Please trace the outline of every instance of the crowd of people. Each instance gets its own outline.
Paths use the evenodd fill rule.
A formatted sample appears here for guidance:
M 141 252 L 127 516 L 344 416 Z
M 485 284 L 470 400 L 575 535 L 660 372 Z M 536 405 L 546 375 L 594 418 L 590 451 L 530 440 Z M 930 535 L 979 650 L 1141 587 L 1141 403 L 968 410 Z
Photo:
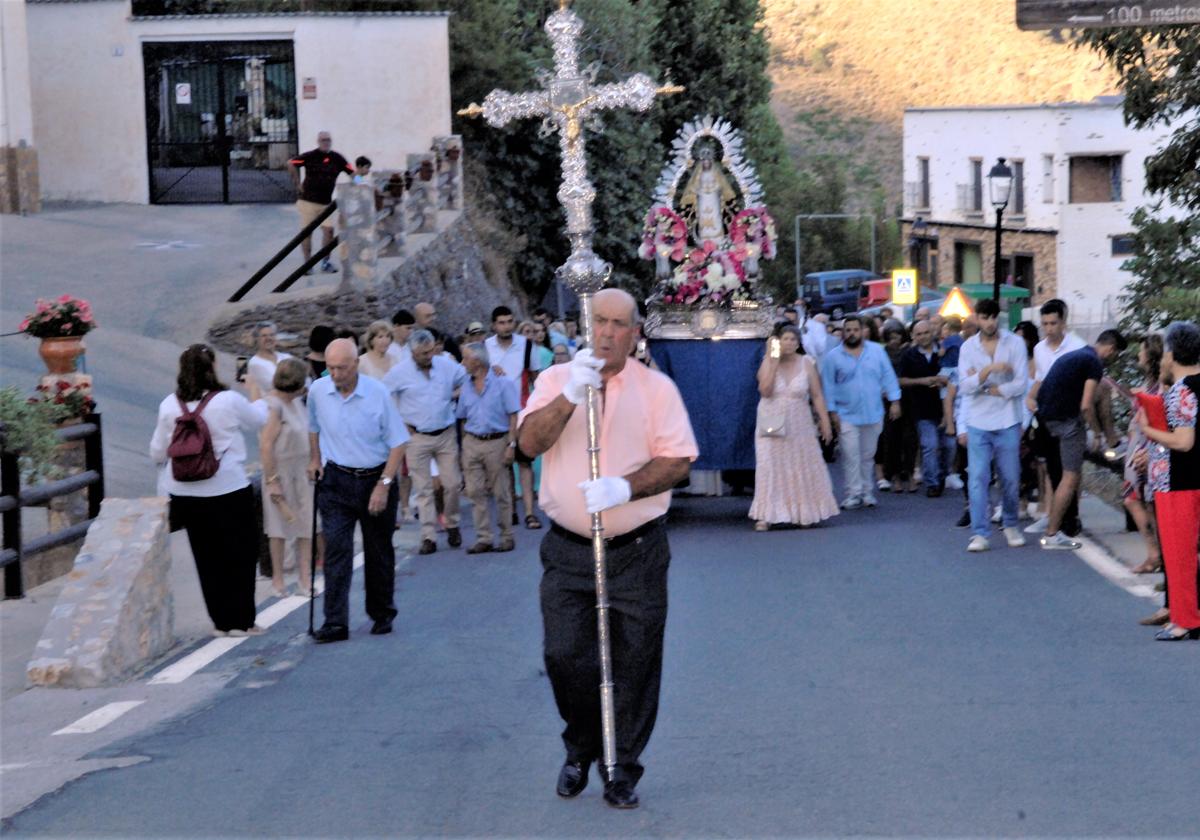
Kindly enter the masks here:
M 1104 329 L 1090 346 L 1068 329 L 1066 303 L 1053 298 L 1039 307 L 1040 325 L 1024 320 L 1011 331 L 1002 327 L 1000 306 L 992 300 L 979 301 L 973 314 L 962 320 L 917 308 L 911 323 L 901 323 L 886 309 L 878 316 L 851 315 L 836 322 L 821 314 L 805 319 L 802 301 L 783 310 L 758 372 L 755 496 L 749 514 L 760 532 L 779 525 L 808 526 L 838 514 L 824 462 L 831 460 L 834 438 L 843 480 L 842 511 L 876 507 L 879 492 L 923 492 L 932 499 L 950 490 L 964 490 L 964 508 L 956 526 L 971 529 L 967 552 L 989 551 L 997 524 L 1008 547 L 1021 547 L 1032 534 L 1045 551 L 1081 548 L 1078 498 L 1085 455 L 1124 465 L 1124 503 L 1144 539 L 1148 555 L 1136 573 L 1165 573 L 1166 605 L 1141 623 L 1163 626 L 1155 638 L 1166 641 L 1200 637 L 1200 577 L 1197 572 L 1197 543 L 1200 538 L 1200 448 L 1195 447 L 1200 332 L 1189 322 L 1174 323 L 1162 334 L 1145 335 L 1138 342 L 1139 382 L 1131 389 L 1107 373 L 1129 344 L 1117 329 Z M 1128 434 L 1118 434 L 1114 399 L 1127 399 Z

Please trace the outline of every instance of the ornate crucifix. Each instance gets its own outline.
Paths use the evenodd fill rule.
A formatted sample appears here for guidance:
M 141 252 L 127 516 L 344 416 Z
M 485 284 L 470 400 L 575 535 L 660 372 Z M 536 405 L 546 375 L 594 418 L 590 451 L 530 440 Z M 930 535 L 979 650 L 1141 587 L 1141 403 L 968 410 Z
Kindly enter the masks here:
M 592 252 L 593 227 L 591 209 L 596 190 L 587 175 L 584 123 L 596 111 L 627 107 L 639 112 L 649 110 L 656 95 L 681 92 L 684 88 L 672 85 L 659 87 L 647 76 L 639 73 L 620 83 L 591 86 L 590 79 L 579 71 L 579 40 L 584 23 L 569 7 L 570 0 L 561 0 L 559 9 L 550 15 L 544 27 L 552 42 L 555 56 L 555 73 L 542 90 L 517 94 L 496 90 L 486 96 L 482 107 L 474 103 L 457 113 L 464 116 L 483 116 L 488 124 L 499 129 L 515 118 L 541 117 L 559 134 L 563 179 L 557 195 L 567 214 L 567 233 L 572 249 L 567 262 L 557 270 L 558 278 L 578 295 L 585 343 L 593 345 L 592 295 L 604 286 L 613 268 Z M 599 650 L 603 761 L 610 780 L 616 764 L 615 709 L 608 613 L 605 545 L 602 513 L 592 514 L 591 527 L 597 602 L 597 622 Z M 598 392 L 588 387 L 586 404 L 590 479 L 600 477 L 599 444 L 600 414 Z
M 464 116 L 483 116 L 489 125 L 500 128 L 516 118 L 543 117 L 559 133 L 563 178 L 557 195 L 567 215 L 567 234 L 572 244 L 572 254 L 590 251 L 592 234 L 591 206 L 595 197 L 595 188 L 588 178 L 583 127 L 585 121 L 598 111 L 628 108 L 641 112 L 650 109 L 656 95 L 681 92 L 683 88 L 675 85 L 658 86 L 645 74 L 636 74 L 621 83 L 593 86 L 579 68 L 579 40 L 584 23 L 569 7 L 569 0 L 561 0 L 560 8 L 549 16 L 544 28 L 551 40 L 555 56 L 555 73 L 543 90 L 521 93 L 494 90 L 486 96 L 482 107 L 474 103 L 457 113 Z

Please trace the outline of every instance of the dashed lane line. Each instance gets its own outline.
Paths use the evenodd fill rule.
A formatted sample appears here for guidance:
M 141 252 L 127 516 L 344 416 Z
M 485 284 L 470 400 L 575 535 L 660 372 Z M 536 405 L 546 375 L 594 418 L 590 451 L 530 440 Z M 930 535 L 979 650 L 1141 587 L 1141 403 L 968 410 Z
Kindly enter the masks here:
M 149 685 L 178 684 L 187 679 L 223 655 L 246 641 L 249 637 L 224 637 L 214 639 L 176 662 L 164 668 L 149 680 Z M 307 605 L 310 599 L 299 596 L 289 596 L 278 601 L 257 614 L 255 623 L 264 628 L 271 626 L 296 610 Z M 364 555 L 360 552 L 354 557 L 353 568 L 358 569 L 363 565 Z M 319 579 L 314 582 L 317 595 L 323 593 L 324 581 Z
M 106 726 L 134 708 L 146 702 L 145 700 L 135 700 L 133 701 L 121 701 L 110 703 L 86 715 L 73 723 L 54 732 L 53 735 L 88 734 L 93 733 Z

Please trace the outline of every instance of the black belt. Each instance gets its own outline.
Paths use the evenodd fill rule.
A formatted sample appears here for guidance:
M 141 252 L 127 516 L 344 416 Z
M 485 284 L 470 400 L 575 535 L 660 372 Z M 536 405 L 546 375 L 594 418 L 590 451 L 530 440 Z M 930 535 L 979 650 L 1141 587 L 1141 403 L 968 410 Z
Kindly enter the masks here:
M 327 461 L 326 466 L 331 467 L 341 472 L 358 477 L 367 477 L 376 476 L 382 473 L 385 465 L 381 464 L 375 467 L 363 468 L 359 468 L 343 466 L 331 461 Z
M 508 430 L 499 432 L 481 435 L 469 432 L 465 432 L 469 436 L 482 441 L 487 441 L 494 440 L 508 436 Z
M 661 516 L 648 522 L 633 530 L 604 540 L 606 546 L 611 549 L 618 549 L 647 535 L 664 525 L 666 516 Z M 591 546 L 592 542 L 591 538 L 581 536 L 551 521 L 550 531 L 567 540 L 580 545 Z
M 452 427 L 451 424 L 440 429 L 429 431 L 421 431 L 411 426 L 408 427 L 410 434 L 418 434 L 426 436 L 439 436 Z

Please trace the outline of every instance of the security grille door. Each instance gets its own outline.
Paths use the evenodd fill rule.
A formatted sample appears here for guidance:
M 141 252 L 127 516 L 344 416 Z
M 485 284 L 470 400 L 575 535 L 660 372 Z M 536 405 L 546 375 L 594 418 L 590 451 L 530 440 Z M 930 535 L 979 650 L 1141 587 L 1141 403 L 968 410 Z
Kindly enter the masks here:
M 143 45 L 145 76 L 151 203 L 234 203 L 294 201 L 296 195 L 286 166 L 298 150 L 293 45 L 291 41 L 248 41 L 244 42 L 150 42 Z

